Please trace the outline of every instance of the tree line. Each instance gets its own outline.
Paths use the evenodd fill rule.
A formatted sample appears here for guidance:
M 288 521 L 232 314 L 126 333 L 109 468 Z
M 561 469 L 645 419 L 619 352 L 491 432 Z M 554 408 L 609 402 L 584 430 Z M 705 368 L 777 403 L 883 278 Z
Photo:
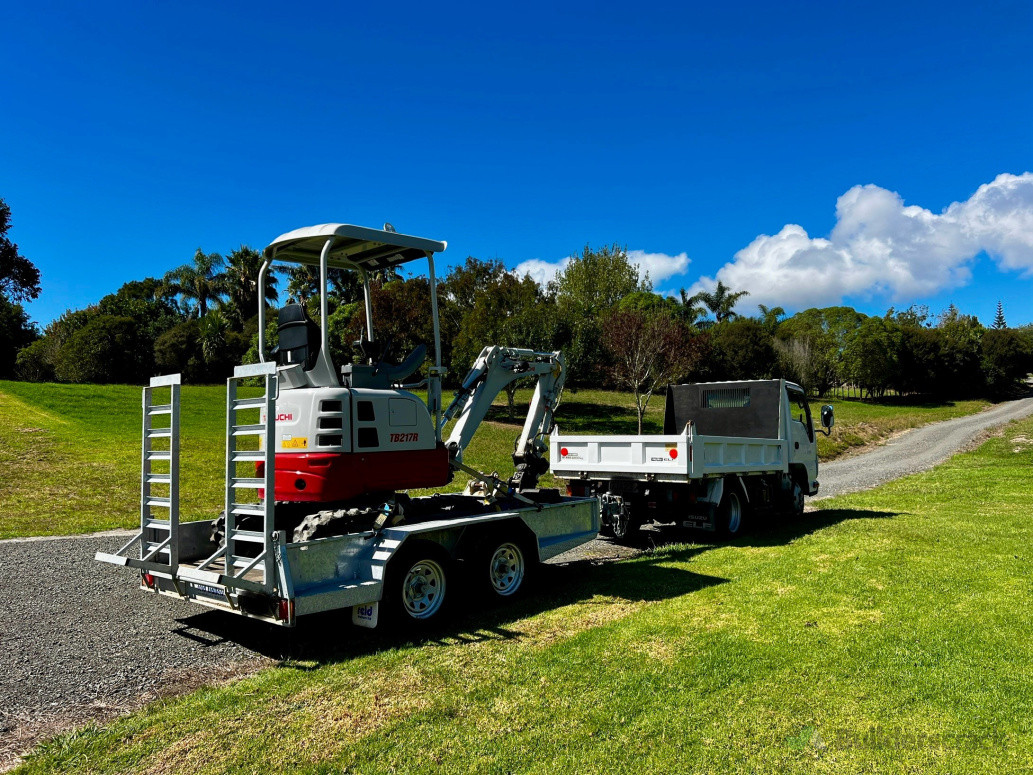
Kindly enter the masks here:
M 453 385 L 461 380 L 483 346 L 493 344 L 565 352 L 569 387 L 616 387 L 636 394 L 640 418 L 652 394 L 672 382 L 786 377 L 821 397 L 846 384 L 866 398 L 879 398 L 891 392 L 953 398 L 985 394 L 996 398 L 1010 393 L 1033 368 L 1033 327 L 1008 328 L 1001 307 L 989 328 L 952 306 L 935 316 L 919 306 L 871 317 L 846 306 L 808 309 L 789 316 L 782 308 L 757 305 L 753 314 L 743 314 L 749 293 L 719 284 L 712 290 L 674 298 L 655 293 L 650 278 L 630 262 L 626 249 L 616 244 L 595 248 L 587 246 L 546 284 L 510 273 L 500 261 L 471 258 L 451 269 L 438 285 L 443 361 Z M 160 277 L 129 282 L 91 306 L 63 314 L 40 331 L 32 326 L 20 303 L 39 296 L 39 273 L 7 237 L 10 211 L 0 199 L 0 377 L 38 381 L 139 383 L 158 373 L 182 372 L 187 382 L 212 383 L 227 377 L 235 364 L 258 360 L 258 252 L 244 245 L 224 256 L 198 249 L 192 260 Z M 400 360 L 420 343 L 433 347 L 429 283 L 424 277 L 405 277 L 390 269 L 374 275 L 372 295 L 377 340 L 391 343 L 390 356 Z M 358 357 L 353 344 L 364 333 L 365 315 L 362 290 L 354 273 L 334 270 L 330 277 L 328 328 L 333 359 L 340 365 Z M 288 300 L 303 303 L 318 322 L 317 274 L 312 268 L 297 266 L 270 275 L 264 302 L 271 307 Z M 268 314 L 267 358 L 276 344 L 276 315 Z

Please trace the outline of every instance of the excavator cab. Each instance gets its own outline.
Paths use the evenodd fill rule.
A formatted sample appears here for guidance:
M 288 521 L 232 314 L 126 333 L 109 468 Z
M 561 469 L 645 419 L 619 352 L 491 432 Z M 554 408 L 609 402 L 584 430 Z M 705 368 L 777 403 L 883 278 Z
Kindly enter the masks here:
M 346 224 L 324 224 L 283 234 L 266 247 L 259 277 L 261 295 L 272 263 L 302 264 L 318 268 L 319 322 L 311 320 L 303 304 L 287 304 L 277 312 L 278 345 L 271 354 L 276 363 L 279 391 L 277 399 L 276 501 L 329 504 L 416 487 L 436 487 L 449 483 L 452 475 L 440 428 L 442 374 L 433 256 L 447 247 L 444 242 Z M 428 260 L 434 335 L 434 360 L 426 380 L 427 402 L 401 384 L 427 360 L 427 347 L 423 344 L 399 365 L 388 360 L 389 343 L 376 339 L 372 309 L 371 274 L 419 259 Z M 322 323 L 328 319 L 327 277 L 330 268 L 356 271 L 362 281 L 366 321 L 358 346 L 363 362 L 336 365 L 332 358 L 327 327 Z M 260 352 L 264 361 L 265 308 L 259 305 Z

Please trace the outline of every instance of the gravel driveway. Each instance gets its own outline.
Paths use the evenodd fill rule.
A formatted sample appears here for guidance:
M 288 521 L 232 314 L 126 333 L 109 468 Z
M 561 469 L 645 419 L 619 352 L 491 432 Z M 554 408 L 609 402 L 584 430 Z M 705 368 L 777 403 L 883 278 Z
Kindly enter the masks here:
M 30 746 L 36 739 L 92 718 L 102 719 L 167 693 L 189 689 L 207 680 L 250 672 L 289 653 L 294 635 L 257 623 L 139 592 L 133 573 L 93 561 L 95 551 L 114 551 L 126 538 L 122 535 L 0 541 L 0 770 L 15 763 L 17 752 Z M 927 469 L 967 446 L 992 427 L 1033 414 L 1033 397 L 1002 404 L 989 411 L 912 430 L 873 450 L 821 466 L 822 497 L 875 486 L 896 477 Z M 557 562 L 611 560 L 637 552 L 598 539 L 553 561 Z
M 992 408 L 976 414 L 924 426 L 908 431 L 865 453 L 840 459 L 819 466 L 819 499 L 874 487 L 896 478 L 929 469 L 969 446 L 988 430 L 1013 420 L 1021 419 L 1033 414 L 1033 397 L 1001 403 Z

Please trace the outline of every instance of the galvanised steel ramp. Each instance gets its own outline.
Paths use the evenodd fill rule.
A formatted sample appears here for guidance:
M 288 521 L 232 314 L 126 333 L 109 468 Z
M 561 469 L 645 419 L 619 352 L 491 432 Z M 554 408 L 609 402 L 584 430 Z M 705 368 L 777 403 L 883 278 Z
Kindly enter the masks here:
M 175 374 L 151 378 L 149 385 L 143 389 L 142 400 L 143 427 L 142 432 L 140 530 L 125 544 L 113 553 L 96 553 L 96 559 L 114 564 L 174 574 L 179 562 L 179 470 L 180 436 L 179 430 L 181 374 Z M 168 391 L 168 403 L 155 403 L 155 393 Z M 166 517 L 156 517 L 153 509 L 166 509 Z
M 97 561 L 141 569 L 145 574 L 170 579 L 176 591 L 183 595 L 182 582 L 270 593 L 276 589 L 274 497 L 275 403 L 278 387 L 275 363 L 263 363 L 236 367 L 227 382 L 224 511 L 224 542 L 212 552 L 208 548 L 199 560 L 195 552 L 196 536 L 185 536 L 180 523 L 179 500 L 180 462 L 180 374 L 152 378 L 143 391 L 143 431 L 142 436 L 140 530 L 114 553 L 97 552 Z M 241 382 L 260 379 L 264 390 L 260 396 L 240 396 Z M 244 517 L 258 518 L 261 525 L 244 528 L 240 523 Z M 156 392 L 169 390 L 167 403 L 157 403 Z M 189 545 L 186 563 L 181 563 L 185 539 Z M 168 515 L 159 518 L 154 509 L 165 509 Z M 257 475 L 256 464 L 261 464 L 262 475 Z M 245 442 L 253 437 L 258 443 Z

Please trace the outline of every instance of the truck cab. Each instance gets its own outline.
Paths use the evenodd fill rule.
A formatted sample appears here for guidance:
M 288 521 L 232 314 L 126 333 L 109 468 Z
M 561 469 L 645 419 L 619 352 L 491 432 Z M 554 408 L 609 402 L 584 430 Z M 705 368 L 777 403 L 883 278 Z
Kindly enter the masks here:
M 818 465 L 816 436 L 808 401 L 802 388 L 798 384 L 785 382 L 786 415 L 788 420 L 789 431 L 787 435 L 791 443 L 789 453 L 791 469 L 802 470 L 806 472 L 805 480 L 807 485 L 805 491 L 807 495 L 815 495 L 818 490 Z

